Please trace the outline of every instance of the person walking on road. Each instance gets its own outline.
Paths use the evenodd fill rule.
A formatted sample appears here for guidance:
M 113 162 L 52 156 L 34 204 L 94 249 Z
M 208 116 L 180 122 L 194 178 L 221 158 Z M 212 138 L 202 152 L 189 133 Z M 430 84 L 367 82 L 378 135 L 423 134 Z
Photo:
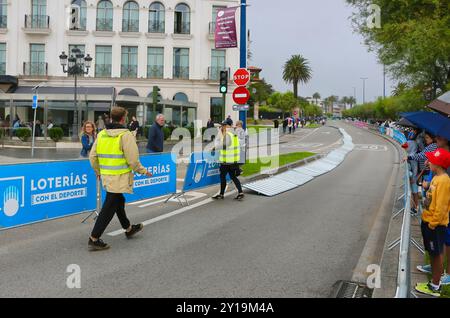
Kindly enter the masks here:
M 246 149 L 247 141 L 246 143 L 247 138 L 247 134 L 245 130 L 243 128 L 243 122 L 239 120 L 239 121 L 236 122 L 235 134 L 237 135 L 239 141 L 240 153 L 239 165 L 241 166 L 245 164 L 246 162 Z
M 229 121 L 226 120 L 221 124 L 222 128 L 221 140 L 217 139 L 216 148 L 219 148 L 220 176 L 221 183 L 220 188 L 220 193 L 214 196 L 213 199 L 224 199 L 225 190 L 227 185 L 226 176 L 229 175 L 238 190 L 238 195 L 234 198 L 241 201 L 244 197 L 241 184 L 237 176 L 240 170 L 239 166 L 240 154 L 240 150 L 239 139 L 237 135 L 233 133 Z
M 98 119 L 96 124 L 97 126 L 97 130 L 98 128 L 97 132 L 99 132 L 103 130 L 104 128 L 105 130 L 105 121 L 104 121 L 102 116 L 98 116 Z
M 160 114 L 156 115 L 155 123 L 150 127 L 149 132 L 147 148 L 148 153 L 161 153 L 163 152 L 164 140 L 164 134 L 162 128 L 163 128 L 165 123 L 165 119 L 164 115 Z
M 112 123 L 106 125 L 106 129 L 100 133 L 92 148 L 90 155 L 90 163 L 99 179 L 101 178 L 103 186 L 107 192 L 105 200 L 89 239 L 88 246 L 90 250 L 95 251 L 108 249 L 109 245 L 103 242 L 100 238 L 116 213 L 118 218 L 127 238 L 130 238 L 143 229 L 143 224 L 132 225 L 126 216 L 125 207 L 125 200 L 124 193 L 133 194 L 134 172 L 150 177 L 153 175 L 139 162 L 139 151 L 134 137 L 129 130 L 125 127 L 125 123 L 127 116 L 127 111 L 121 107 L 114 107 L 111 112 L 111 117 Z
M 82 149 L 80 155 L 85 158 L 87 158 L 88 157 L 96 138 L 96 132 L 94 123 L 90 121 L 86 121 L 83 126 L 82 129 L 81 141 L 82 145 Z

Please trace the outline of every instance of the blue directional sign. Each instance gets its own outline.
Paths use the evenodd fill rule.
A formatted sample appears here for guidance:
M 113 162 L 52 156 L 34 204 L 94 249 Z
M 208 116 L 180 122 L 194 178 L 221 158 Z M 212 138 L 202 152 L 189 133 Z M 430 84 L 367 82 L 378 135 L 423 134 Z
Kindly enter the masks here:
M 37 95 L 33 95 L 32 102 L 32 109 L 37 109 L 38 107 L 38 97 Z

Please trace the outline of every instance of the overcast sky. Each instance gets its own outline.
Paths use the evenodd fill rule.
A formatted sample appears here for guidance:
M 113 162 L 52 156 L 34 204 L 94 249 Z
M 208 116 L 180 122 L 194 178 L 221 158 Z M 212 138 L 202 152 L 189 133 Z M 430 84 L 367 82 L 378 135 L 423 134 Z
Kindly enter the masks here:
M 353 32 L 350 19 L 352 8 L 343 0 L 248 0 L 248 27 L 251 32 L 251 49 L 253 57 L 249 64 L 263 68 L 262 76 L 277 90 L 282 91 L 292 90 L 292 86 L 285 83 L 282 78 L 282 68 L 286 60 L 294 54 L 300 54 L 309 60 L 313 73 L 312 80 L 306 85 L 301 85 L 298 94 L 305 97 L 310 96 L 315 92 L 319 92 L 323 98 L 331 95 L 346 96 L 352 96 L 356 87 L 356 95 L 358 102 L 362 102 L 362 82 L 361 77 L 368 77 L 366 84 L 366 101 L 372 101 L 383 94 L 383 70 L 382 65 L 378 64 L 375 54 L 368 52 L 361 36 Z M 389 96 L 395 83 L 387 78 L 386 91 Z

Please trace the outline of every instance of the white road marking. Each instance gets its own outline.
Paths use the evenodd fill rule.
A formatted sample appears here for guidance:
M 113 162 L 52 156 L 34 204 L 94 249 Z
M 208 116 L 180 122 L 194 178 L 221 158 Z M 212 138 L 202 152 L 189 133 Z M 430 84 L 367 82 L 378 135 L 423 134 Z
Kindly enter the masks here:
M 196 203 L 192 205 L 184 207 L 169 213 L 156 217 L 146 221 L 142 222 L 144 226 L 147 226 L 158 222 L 194 209 L 210 203 L 215 202 L 215 200 L 211 198 L 209 198 L 202 201 Z M 126 231 L 122 229 L 116 231 L 114 231 L 107 234 L 109 236 L 117 236 L 122 234 Z M 232 191 L 233 192 L 226 193 L 224 197 L 228 197 L 236 193 L 236 191 Z
M 195 192 L 189 192 L 185 194 L 185 195 L 188 201 L 189 202 L 203 197 L 207 195 L 205 193 Z M 161 203 L 165 202 L 168 199 L 166 198 L 167 199 L 163 199 L 155 201 L 141 205 L 138 206 L 139 208 L 143 208 Z M 178 199 L 173 198 L 168 201 L 170 202 L 179 202 Z

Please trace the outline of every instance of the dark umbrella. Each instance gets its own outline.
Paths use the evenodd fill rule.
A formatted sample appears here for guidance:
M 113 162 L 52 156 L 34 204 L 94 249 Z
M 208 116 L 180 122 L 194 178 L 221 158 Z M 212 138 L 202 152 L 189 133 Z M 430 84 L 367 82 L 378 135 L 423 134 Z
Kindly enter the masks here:
M 436 111 L 446 116 L 450 116 L 450 91 L 441 96 L 435 100 L 429 105 L 427 107 Z
M 400 115 L 408 120 L 412 123 L 425 130 L 433 134 L 450 140 L 450 119 L 439 114 L 432 112 L 414 112 L 410 113 L 404 113 Z
M 417 126 L 412 123 L 407 119 L 405 118 L 401 118 L 401 120 L 397 122 L 398 125 L 406 127 L 417 128 Z

